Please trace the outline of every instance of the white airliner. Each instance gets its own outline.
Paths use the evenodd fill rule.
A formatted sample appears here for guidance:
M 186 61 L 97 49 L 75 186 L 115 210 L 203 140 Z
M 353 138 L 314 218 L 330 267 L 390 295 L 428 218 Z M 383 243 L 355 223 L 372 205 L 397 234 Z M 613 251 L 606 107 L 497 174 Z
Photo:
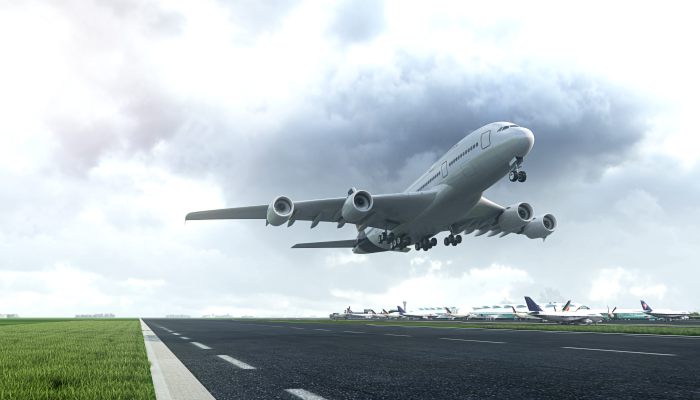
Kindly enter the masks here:
M 600 314 L 587 310 L 565 311 L 570 303 L 570 300 L 561 311 L 545 311 L 529 297 L 525 296 L 525 300 L 529 310 L 529 315 L 549 321 L 563 323 L 563 324 L 572 323 L 585 323 L 585 324 L 601 322 L 603 318 Z
M 647 314 L 657 318 L 661 318 L 669 320 L 674 319 L 688 319 L 691 312 L 685 311 L 681 311 L 665 309 L 659 309 L 655 310 L 650 307 L 644 300 L 640 300 L 643 312 Z
M 436 234 L 446 231 L 449 235 L 444 238 L 444 246 L 455 246 L 463 241 L 460 233 L 493 236 L 499 234 L 503 236 L 511 233 L 522 234 L 530 238 L 545 238 L 556 230 L 557 222 L 552 214 L 533 216 L 532 206 L 523 202 L 503 207 L 483 197 L 482 193 L 507 174 L 512 182 L 525 182 L 526 174 L 521 168 L 524 158 L 530 151 L 534 142 L 534 135 L 529 129 L 506 122 L 496 122 L 484 126 L 466 135 L 402 193 L 372 195 L 366 191 L 350 188 L 346 197 L 342 197 L 294 202 L 286 196 L 278 196 L 268 205 L 253 206 L 193 212 L 186 215 L 186 220 L 235 219 L 264 219 L 268 225 L 278 226 L 287 223 L 288 227 L 298 220 L 311 221 L 311 229 L 321 222 L 334 222 L 339 228 L 348 223 L 356 225 L 358 232 L 357 239 L 297 244 L 292 248 L 352 248 L 354 253 L 371 253 L 387 251 L 408 251 L 409 246 L 414 245 L 416 250 L 428 250 L 437 244 Z

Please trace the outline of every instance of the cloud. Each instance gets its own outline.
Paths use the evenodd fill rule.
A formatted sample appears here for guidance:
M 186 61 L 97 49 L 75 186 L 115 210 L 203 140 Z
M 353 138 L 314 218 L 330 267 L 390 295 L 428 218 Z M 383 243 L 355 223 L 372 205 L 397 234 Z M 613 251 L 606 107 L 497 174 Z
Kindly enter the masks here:
M 69 266 L 75 292 L 92 293 L 105 300 L 105 312 L 150 314 L 227 312 L 232 314 L 321 315 L 352 305 L 390 307 L 398 302 L 463 305 L 488 304 L 538 293 L 548 297 L 636 303 L 640 295 L 664 300 L 670 308 L 700 303 L 692 278 L 697 274 L 687 260 L 697 259 L 695 199 L 700 195 L 699 166 L 684 164 L 659 146 L 693 123 L 678 124 L 675 105 L 648 91 L 675 73 L 663 64 L 640 63 L 659 48 L 638 54 L 630 47 L 622 60 L 606 40 L 619 44 L 618 21 L 611 17 L 612 30 L 599 31 L 592 37 L 570 20 L 551 38 L 551 15 L 529 7 L 511 7 L 494 19 L 493 9 L 420 7 L 403 4 L 346 2 L 323 7 L 307 2 L 264 3 L 207 1 L 194 5 L 154 2 L 0 5 L 0 47 L 7 49 L 0 102 L 4 117 L 0 125 L 0 179 L 6 189 L 0 193 L 4 217 L 0 232 L 6 299 L 24 293 L 23 281 L 35 287 L 26 305 L 7 303 L 27 315 L 73 315 L 79 300 L 61 301 L 43 279 L 55 276 L 57 265 Z M 559 218 L 559 230 L 544 243 L 510 235 L 504 238 L 467 237 L 461 247 L 438 247 L 427 253 L 357 255 L 339 251 L 301 251 L 288 249 L 297 242 L 355 238 L 355 227 L 320 226 L 311 231 L 302 221 L 289 228 L 265 227 L 262 221 L 181 222 L 187 211 L 266 203 L 281 193 L 298 200 L 343 195 L 351 185 L 381 193 L 401 191 L 467 132 L 495 120 L 509 120 L 534 130 L 537 143 L 525 163 L 529 178 L 525 186 L 499 182 L 484 195 L 504 205 L 528 200 L 538 213 L 551 211 Z M 643 80 L 620 79 L 619 65 L 636 67 L 628 73 Z M 52 308 L 41 307 L 41 301 L 54 301 Z M 594 61 L 597 50 L 609 56 Z

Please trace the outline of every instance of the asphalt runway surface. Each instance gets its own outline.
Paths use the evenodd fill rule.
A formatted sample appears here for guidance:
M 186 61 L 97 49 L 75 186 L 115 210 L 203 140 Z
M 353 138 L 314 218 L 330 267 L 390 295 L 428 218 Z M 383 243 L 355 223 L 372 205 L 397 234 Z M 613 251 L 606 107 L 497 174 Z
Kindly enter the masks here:
M 384 326 L 367 323 L 350 324 L 183 319 L 145 319 L 149 326 L 216 399 L 479 399 L 488 398 L 553 399 L 700 399 L 700 337 L 677 337 L 671 336 L 462 328 L 454 329 L 435 327 Z

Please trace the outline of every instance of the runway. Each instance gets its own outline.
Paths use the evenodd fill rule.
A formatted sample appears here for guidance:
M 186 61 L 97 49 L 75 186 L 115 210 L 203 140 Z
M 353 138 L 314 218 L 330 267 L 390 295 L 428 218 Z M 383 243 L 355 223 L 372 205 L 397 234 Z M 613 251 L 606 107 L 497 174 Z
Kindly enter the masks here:
M 700 399 L 700 337 L 687 337 L 462 328 L 386 326 L 363 323 L 351 324 L 243 321 L 195 319 L 144 319 L 149 326 L 216 399 L 451 399 L 518 398 L 582 399 L 639 398 Z

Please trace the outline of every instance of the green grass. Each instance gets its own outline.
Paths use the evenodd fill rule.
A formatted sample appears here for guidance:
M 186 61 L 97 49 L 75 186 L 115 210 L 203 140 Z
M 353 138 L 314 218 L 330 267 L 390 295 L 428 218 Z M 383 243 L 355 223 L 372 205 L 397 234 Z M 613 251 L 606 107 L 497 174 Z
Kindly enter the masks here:
M 501 329 L 532 330 L 593 332 L 612 333 L 651 334 L 676 335 L 700 336 L 700 326 L 690 326 L 663 324 L 656 325 L 614 324 L 580 325 L 565 325 L 544 323 L 510 322 L 470 322 L 466 323 L 458 322 L 393 321 L 371 320 L 330 320 L 308 319 L 282 320 L 277 319 L 269 322 L 284 323 L 329 323 L 341 325 L 368 325 L 366 324 L 393 326 L 422 326 L 447 329 L 456 328 Z
M 0 400 L 19 399 L 25 400 L 42 399 L 155 399 L 147 356 L 139 321 L 135 319 L 126 320 L 32 319 L 9 319 L 0 322 Z

